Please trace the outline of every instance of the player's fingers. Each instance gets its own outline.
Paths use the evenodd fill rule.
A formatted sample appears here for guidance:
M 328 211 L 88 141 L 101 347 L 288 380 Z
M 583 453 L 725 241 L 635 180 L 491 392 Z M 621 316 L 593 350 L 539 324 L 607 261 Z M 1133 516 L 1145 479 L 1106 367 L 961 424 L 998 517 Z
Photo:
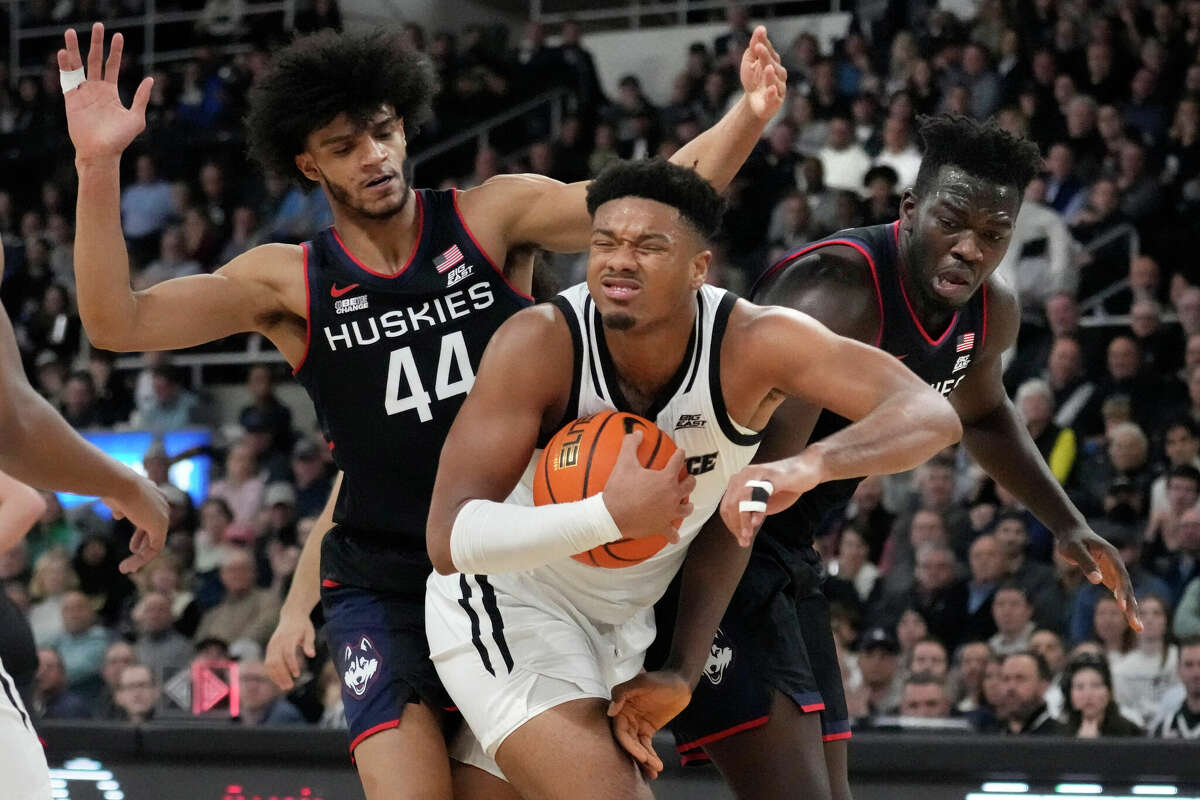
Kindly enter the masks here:
M 60 71 L 69 71 L 73 68 L 69 66 L 69 53 L 64 49 L 60 48 L 56 53 L 57 63 Z
M 672 454 L 665 466 L 663 468 L 664 474 L 678 476 L 683 475 L 679 479 L 681 482 L 689 477 L 684 470 L 686 455 L 682 449 L 677 449 Z
M 642 431 L 636 428 L 631 432 L 624 436 L 617 457 L 617 462 L 633 460 L 637 462 L 637 448 L 639 447 L 643 437 Z
M 697 481 L 695 477 L 689 474 L 678 484 L 678 490 L 681 495 L 685 497 L 691 494 L 695 490 Z
M 1102 573 L 1086 547 L 1073 542 L 1071 545 L 1064 549 L 1063 554 L 1066 559 L 1077 566 L 1091 583 L 1100 584 L 1103 578 Z
M 294 642 L 290 642 L 282 648 L 282 657 L 290 678 L 298 678 L 301 671 L 301 666 L 298 655 L 298 650 Z
M 131 104 L 131 111 L 143 118 L 150 99 L 154 81 L 153 77 L 146 77 L 138 86 Z
M 310 622 L 306 626 L 303 639 L 303 652 L 310 658 L 315 658 L 316 654 L 315 647 L 315 630 Z
M 104 41 L 104 29 L 102 23 L 96 22 L 92 27 L 87 61 L 86 80 L 101 80 L 102 72 Z
M 110 45 L 109 54 L 105 63 L 104 80 L 116 84 L 122 56 L 123 46 L 123 35 L 117 32 L 112 38 Z
M 83 65 L 80 53 L 77 33 L 73 28 L 69 28 L 64 33 L 64 39 L 65 49 L 67 53 L 67 65 L 65 69 L 70 70 L 81 68 Z
M 664 764 L 658 755 L 653 745 L 652 733 L 643 732 L 639 738 L 641 745 L 646 751 L 649 757 L 648 763 L 652 766 L 656 774 L 661 773 L 664 768 Z

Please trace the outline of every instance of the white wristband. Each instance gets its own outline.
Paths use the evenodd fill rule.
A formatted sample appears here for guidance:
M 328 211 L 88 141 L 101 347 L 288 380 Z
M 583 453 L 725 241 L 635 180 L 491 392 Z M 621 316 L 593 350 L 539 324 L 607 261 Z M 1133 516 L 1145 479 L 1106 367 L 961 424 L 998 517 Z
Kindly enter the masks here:
M 85 81 L 85 71 L 83 66 L 74 70 L 66 71 L 60 70 L 60 84 L 64 94 L 76 88 Z
M 477 499 L 465 503 L 453 522 L 450 545 L 452 563 L 460 573 L 487 574 L 532 569 L 620 539 L 622 534 L 605 506 L 602 493 L 580 501 L 532 507 Z

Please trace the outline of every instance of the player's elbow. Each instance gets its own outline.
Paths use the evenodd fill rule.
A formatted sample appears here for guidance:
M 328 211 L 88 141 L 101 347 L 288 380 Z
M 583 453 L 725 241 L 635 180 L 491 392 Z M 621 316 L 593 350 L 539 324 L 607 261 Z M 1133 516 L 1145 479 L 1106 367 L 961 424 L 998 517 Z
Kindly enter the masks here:
M 122 353 L 137 351 L 141 350 L 129 335 L 128 331 L 117 325 L 107 322 L 82 318 L 84 329 L 93 348 L 111 352 Z
M 957 413 L 948 401 L 942 397 L 937 397 L 937 407 L 929 409 L 929 426 L 940 440 L 942 448 L 955 444 L 961 440 L 963 433 L 962 423 Z
M 438 524 L 431 519 L 427 531 L 427 551 L 434 570 L 441 575 L 451 575 L 458 572 L 453 562 L 450 538 L 451 534 L 450 528 Z

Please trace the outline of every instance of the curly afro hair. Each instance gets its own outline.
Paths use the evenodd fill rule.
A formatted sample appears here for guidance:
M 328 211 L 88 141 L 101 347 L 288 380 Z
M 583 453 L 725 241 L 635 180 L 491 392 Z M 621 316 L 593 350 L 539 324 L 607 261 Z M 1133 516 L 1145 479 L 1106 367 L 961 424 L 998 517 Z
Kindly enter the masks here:
M 920 196 L 928 191 L 942 166 L 953 165 L 972 175 L 999 185 L 1015 187 L 1020 195 L 1032 179 L 1041 170 L 1042 160 L 1038 146 L 1029 140 L 1014 136 L 993 122 L 981 122 L 959 115 L 940 115 L 918 117 L 919 135 L 925 149 L 913 190 Z
M 297 39 L 274 55 L 270 70 L 250 92 L 248 113 L 245 120 L 250 154 L 267 171 L 299 181 L 303 186 L 309 182 L 295 166 L 294 158 L 306 149 L 307 136 L 344 112 L 356 126 L 365 126 L 384 104 L 393 107 L 410 132 L 430 115 L 430 102 L 437 89 L 436 73 L 426 58 L 404 47 L 400 31 L 378 31 L 359 36 L 324 31 Z
M 589 214 L 593 216 L 600 205 L 620 197 L 634 196 L 653 200 L 676 208 L 684 219 L 707 241 L 718 231 L 725 208 L 725 202 L 710 183 L 693 170 L 659 159 L 646 161 L 614 161 L 604 168 L 587 189 L 587 206 Z

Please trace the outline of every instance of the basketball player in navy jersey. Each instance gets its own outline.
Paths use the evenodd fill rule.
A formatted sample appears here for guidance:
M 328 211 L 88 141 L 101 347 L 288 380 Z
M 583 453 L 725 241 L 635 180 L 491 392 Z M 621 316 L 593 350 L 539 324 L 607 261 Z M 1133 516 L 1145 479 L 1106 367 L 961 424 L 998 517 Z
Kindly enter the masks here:
M 841 334 L 885 349 L 950 400 L 963 425 L 965 446 L 972 457 L 1055 533 L 1059 554 L 1113 591 L 1134 628 L 1140 629 L 1132 587 L 1117 550 L 1093 532 L 1067 498 L 1017 416 L 1001 384 L 1001 355 L 1015 342 L 1020 320 L 1016 297 L 992 275 L 1006 250 L 1025 186 L 1041 166 L 1037 147 L 990 125 L 959 117 L 923 119 L 924 156 L 915 185 L 904 194 L 897 223 L 846 230 L 796 251 L 768 269 L 752 292 L 755 301 L 804 311 Z M 712 758 L 739 798 L 850 798 L 845 752 L 850 729 L 826 600 L 820 591 L 821 567 L 812 538 L 831 514 L 847 502 L 860 478 L 820 485 L 783 512 L 767 517 L 754 542 L 752 556 L 714 640 L 680 640 L 693 632 L 677 627 L 674 646 L 728 664 L 719 675 L 646 675 L 616 693 L 630 698 L 624 713 L 653 729 L 680 684 L 695 687 L 689 707 L 671 724 L 684 761 Z M 804 442 L 821 442 L 848 422 L 816 404 L 792 398 L 772 418 L 757 458 L 768 462 Z M 726 512 L 724 521 L 747 543 L 757 522 Z M 737 576 L 729 569 L 724 576 L 709 575 L 710 586 L 732 586 Z M 771 480 L 771 470 L 758 466 L 752 477 Z
M 639 673 L 645 649 L 654 639 L 653 606 L 686 558 L 704 571 L 731 559 L 744 563 L 736 540 L 718 530 L 689 557 L 687 548 L 722 500 L 751 501 L 745 478 L 763 427 L 784 397 L 795 396 L 858 420 L 813 448 L 796 447 L 770 465 L 776 505 L 783 507 L 822 481 L 907 469 L 959 438 L 960 427 L 949 405 L 894 358 L 831 332 L 802 313 L 753 305 L 704 282 L 712 255 L 707 243 L 720 220 L 722 204 L 710 185 L 688 169 L 659 161 L 610 164 L 588 189 L 588 206 L 594 216 L 587 280 L 546 303 L 521 312 L 503 325 L 488 347 L 473 391 L 450 430 L 443 451 L 428 522 L 429 550 L 436 568 L 427 593 L 427 627 L 433 660 L 469 726 L 452 750 L 475 780 L 473 798 L 647 798 L 649 789 L 611 731 L 606 711 L 611 687 Z M 602 493 L 576 502 L 533 507 L 530 481 L 538 447 L 567 422 L 610 408 L 642 415 L 672 434 L 679 448 L 662 470 L 643 469 L 634 456 L 639 433 L 628 435 Z M 668 530 L 672 519 L 683 519 L 672 541 L 646 560 L 617 570 L 591 566 L 570 557 L 623 537 L 640 538 Z M 651 776 L 663 766 L 637 731 L 617 730 Z M 724 606 L 701 622 L 710 641 Z M 688 587 L 703 596 L 709 589 L 693 581 Z
M 130 544 L 132 552 L 119 566 L 124 573 L 134 571 L 152 559 L 163 548 L 168 522 L 168 502 L 155 485 L 84 441 L 28 383 L 8 316 L 0 306 L 0 470 L 18 481 L 41 488 L 101 497 L 117 517 L 126 516 L 137 530 Z M 32 721 L 4 662 L 37 664 L 33 638 L 26 621 L 5 598 L 0 598 L 0 613 L 8 632 L 0 646 L 0 771 L 4 797 L 13 800 L 45 800 L 51 796 L 50 778 L 43 749 L 33 729 Z M 0 493 L 0 553 L 15 545 L 33 523 L 16 512 L 15 481 L 5 477 Z M 4 271 L 3 250 L 0 246 L 0 281 Z M 35 509 L 43 503 L 30 488 Z
M 333 506 L 323 514 L 337 524 L 326 536 L 322 522 L 306 543 L 271 651 L 275 676 L 286 688 L 299 673 L 295 650 L 300 644 L 311 654 L 310 613 L 319 596 L 325 611 L 326 635 L 341 675 L 353 752 L 368 798 L 448 798 L 453 788 L 442 729 L 450 703 L 428 658 L 422 601 L 430 565 L 425 549 L 425 519 L 442 440 L 473 381 L 485 344 L 503 320 L 530 303 L 531 259 L 509 257 L 533 246 L 568 252 L 586 248 L 590 229 L 583 183 L 567 185 L 537 175 L 503 175 L 465 192 L 413 190 L 406 175 L 405 131 L 422 119 L 433 91 L 432 69 L 391 33 L 346 37 L 327 32 L 299 39 L 275 54 L 271 70 L 252 90 L 247 125 L 252 153 L 267 170 L 322 189 L 332 208 L 335 225 L 302 245 L 269 244 L 253 249 L 211 274 L 172 280 L 132 293 L 119 215 L 119 158 L 142 128 L 151 81 L 143 80 L 127 110 L 116 95 L 122 36 L 115 34 L 105 68 L 103 27 L 95 25 L 85 72 L 75 32 L 68 31 L 58 57 L 79 181 L 75 258 L 80 314 L 92 342 L 112 350 L 173 350 L 245 331 L 257 331 L 277 345 L 310 395 L 341 472 Z M 727 185 L 782 102 L 786 76 L 762 29 L 757 30 L 740 68 L 745 95 L 719 123 L 675 154 L 678 163 L 692 164 L 719 189 Z

